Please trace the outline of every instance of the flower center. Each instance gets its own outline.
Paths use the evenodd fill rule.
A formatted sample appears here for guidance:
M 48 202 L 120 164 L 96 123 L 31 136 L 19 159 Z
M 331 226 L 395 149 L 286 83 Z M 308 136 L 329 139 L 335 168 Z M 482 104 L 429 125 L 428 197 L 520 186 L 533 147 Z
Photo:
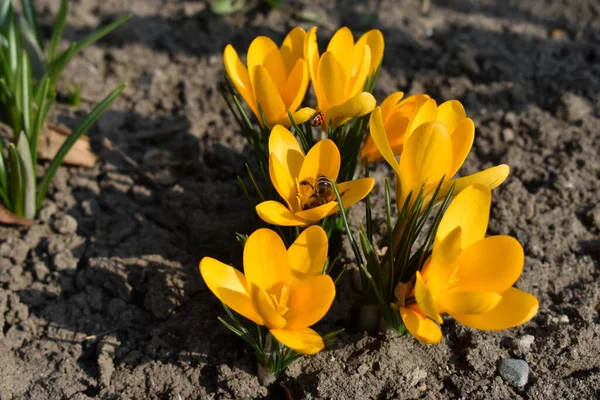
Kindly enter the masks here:
M 267 292 L 271 299 L 274 308 L 279 315 L 283 317 L 290 310 L 287 306 L 289 299 L 290 291 L 287 285 L 282 283 L 276 285 Z

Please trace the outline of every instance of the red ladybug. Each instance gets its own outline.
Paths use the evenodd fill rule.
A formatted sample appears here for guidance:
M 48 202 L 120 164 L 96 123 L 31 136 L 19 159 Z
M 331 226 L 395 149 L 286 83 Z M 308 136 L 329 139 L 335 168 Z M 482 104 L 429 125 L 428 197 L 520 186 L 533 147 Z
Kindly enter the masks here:
M 311 117 L 310 122 L 313 127 L 317 127 L 321 125 L 323 123 L 324 119 L 324 114 L 320 111 L 318 111 Z

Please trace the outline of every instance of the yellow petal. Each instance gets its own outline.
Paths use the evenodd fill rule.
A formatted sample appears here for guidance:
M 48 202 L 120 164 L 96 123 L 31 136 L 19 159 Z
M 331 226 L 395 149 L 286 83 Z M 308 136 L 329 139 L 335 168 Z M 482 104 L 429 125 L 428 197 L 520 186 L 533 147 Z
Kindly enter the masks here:
M 296 124 L 300 125 L 300 124 L 304 123 L 310 119 L 314 114 L 315 116 L 316 111 L 315 109 L 308 107 L 304 107 L 293 113 L 293 118 Z
M 348 82 L 352 76 L 353 54 L 350 50 L 354 48 L 354 39 L 350 30 L 346 27 L 342 27 L 335 32 L 329 43 L 326 51 L 331 53 L 343 68 L 344 70 L 346 83 Z M 337 89 L 339 90 L 344 87 L 342 86 Z
M 286 109 L 293 113 L 300 105 L 305 95 L 309 81 L 308 72 L 304 60 L 298 60 L 295 66 L 287 78 L 281 94 Z
M 449 100 L 440 105 L 437 110 L 437 115 L 436 120 L 444 125 L 450 133 L 454 132 L 459 123 L 466 118 L 466 113 L 463 106 L 459 101 L 455 100 Z
M 224 51 L 223 57 L 226 70 L 233 83 L 238 91 L 244 99 L 254 114 L 259 118 L 259 115 L 248 71 L 240 60 L 238 55 L 234 48 L 231 45 L 227 45 Z
M 320 226 L 315 225 L 307 228 L 301 232 L 292 245 L 288 248 L 287 253 L 292 275 L 296 279 L 304 280 L 314 276 L 321 275 L 327 258 L 328 246 L 328 239 L 326 233 Z
M 269 122 L 281 120 L 287 116 L 287 111 L 277 88 L 265 67 L 260 65 L 252 68 L 253 84 L 254 92 L 257 104 L 262 110 L 268 123 Z M 259 122 L 262 122 L 259 117 Z
M 474 134 L 475 128 L 473 122 L 470 118 L 465 118 L 459 122 L 454 131 L 448 131 L 453 133 L 451 134 L 452 148 L 452 165 L 449 178 L 453 177 L 458 171 L 466 159 L 471 149 L 474 139 Z
M 497 306 L 488 312 L 482 314 L 474 315 L 455 314 L 453 317 L 462 324 L 476 329 L 487 330 L 499 330 L 511 328 L 522 324 L 530 320 L 536 315 L 539 308 L 539 304 L 537 298 L 530 294 L 515 288 L 511 288 L 502 294 L 502 300 Z
M 441 342 L 442 334 L 440 327 L 435 322 L 421 314 L 410 308 L 404 307 L 400 307 L 400 314 L 405 325 L 411 334 L 421 342 L 427 344 L 435 344 Z
M 208 257 L 204 257 L 201 261 L 199 266 L 200 272 L 207 286 L 219 300 L 226 304 L 230 308 L 239 314 L 252 321 L 260 325 L 264 325 L 264 322 L 253 307 L 249 292 L 247 281 L 243 274 L 234 268 L 224 264 L 215 259 Z
M 254 307 L 264 322 L 264 325 L 271 329 L 278 329 L 283 327 L 287 324 L 285 318 L 278 313 L 274 301 L 270 295 L 263 289 L 254 284 L 251 283 L 250 289 L 252 302 Z
M 286 78 L 285 65 L 279 49 L 271 39 L 265 36 L 259 36 L 253 40 L 248 49 L 247 60 L 248 69 L 252 76 L 250 77 L 254 87 L 259 84 L 252 75 L 252 72 L 256 66 L 260 66 L 264 67 L 268 73 L 279 94 L 283 86 Z
M 335 296 L 335 285 L 332 279 L 329 275 L 319 275 L 306 280 L 298 281 L 291 291 L 288 304 L 289 310 L 285 316 L 287 322 L 286 329 L 301 329 L 313 325 L 323 318 L 327 313 L 332 303 Z
M 426 316 L 439 323 L 442 323 L 442 319 L 439 313 L 436 308 L 434 299 L 430 291 L 423 281 L 422 274 L 418 270 L 416 273 L 416 279 L 414 291 L 415 291 L 415 298 L 417 302 L 419 307 L 423 312 Z
M 280 48 L 280 50 L 286 70 L 286 74 L 289 75 L 299 59 L 304 59 L 304 44 L 306 33 L 301 27 L 294 27 L 286 36 Z M 307 71 L 308 73 L 308 67 L 306 64 Z
M 426 122 L 431 122 L 436 120 L 437 112 L 437 105 L 434 99 L 428 99 L 422 103 L 418 109 L 415 113 L 407 129 L 407 136 L 409 136 L 421 125 Z M 414 100 L 420 101 L 424 98 L 418 98 Z
M 297 196 L 297 190 L 296 181 L 291 176 L 289 171 L 285 169 L 277 158 L 274 153 L 271 153 L 269 160 L 269 174 L 272 183 L 278 193 L 286 203 L 290 210 L 297 210 L 299 206 Z
M 451 232 L 460 226 L 462 233 L 462 243 L 460 248 L 464 249 L 476 242 L 484 238 L 488 223 L 491 204 L 491 190 L 486 186 L 478 184 L 469 187 L 458 194 L 452 201 L 443 216 L 436 233 L 436 242 L 442 241 Z
M 332 123 L 334 127 L 340 126 L 347 122 L 352 118 L 360 117 L 369 113 L 375 108 L 376 101 L 372 94 L 364 92 L 350 98 L 340 105 L 332 107 L 325 113 L 325 120 L 326 124 Z
M 397 175 L 400 175 L 400 166 L 396 159 L 389 142 L 384 126 L 382 116 L 382 111 L 380 107 L 376 107 L 371 114 L 369 122 L 370 136 L 382 156 L 393 169 Z
M 456 269 L 456 265 L 455 260 L 462 250 L 461 243 L 461 228 L 458 227 L 445 236 L 443 240 L 434 248 L 431 256 L 421 272 L 422 276 L 428 287 L 431 293 L 435 296 L 440 293 L 445 286 L 449 283 L 452 275 Z
M 348 82 L 344 68 L 338 61 L 334 55 L 330 52 L 325 52 L 321 57 L 319 64 L 317 79 L 322 98 L 318 98 L 320 111 L 326 112 L 330 107 L 341 104 L 345 101 L 345 92 Z
M 403 97 L 405 92 L 400 91 L 391 94 L 385 98 L 382 102 L 380 106 L 381 110 L 382 118 L 385 122 L 389 117 L 391 117 L 396 108 Z
M 509 236 L 499 235 L 488 237 L 476 242 L 461 252 L 455 262 L 458 267 L 456 275 L 457 285 L 461 290 L 470 291 L 492 291 L 502 293 L 514 284 L 522 272 L 524 263 L 524 253 L 519 241 Z
M 451 315 L 455 313 L 462 314 L 478 314 L 487 312 L 497 306 L 502 299 L 502 295 L 495 292 L 473 291 L 465 292 L 461 291 L 451 293 L 443 294 L 436 298 L 436 302 L 440 307 L 439 309 Z
M 315 94 L 319 100 L 320 96 L 318 93 L 317 75 L 318 67 L 320 58 L 316 34 L 317 26 L 310 28 L 306 35 L 304 45 L 304 59 L 308 64 L 310 75 L 311 80 L 315 86 Z
M 273 329 L 269 331 L 279 342 L 301 354 L 310 355 L 315 354 L 322 350 L 325 346 L 323 340 L 320 335 L 310 328 L 306 328 L 302 329 L 293 330 L 281 329 Z
M 374 29 L 367 32 L 361 36 L 356 45 L 356 47 L 361 47 L 366 45 L 370 48 L 371 56 L 369 71 L 369 75 L 373 74 L 377 69 L 381 63 L 383 57 L 384 49 L 384 39 L 382 34 L 378 29 Z
M 276 201 L 265 201 L 258 204 L 255 209 L 260 218 L 267 223 L 278 226 L 305 226 L 313 223 L 298 217 L 294 214 L 284 205 Z
M 338 149 L 334 142 L 329 139 L 324 139 L 316 143 L 309 151 L 304 160 L 298 176 L 299 181 L 307 179 L 315 180 L 318 174 L 324 175 L 334 182 L 336 181 L 339 171 L 341 162 L 339 150 Z
M 360 179 L 341 183 L 337 185 L 344 207 L 347 208 L 364 198 L 373 188 L 375 182 L 373 178 L 362 178 Z M 311 223 L 315 223 L 327 216 L 339 211 L 338 202 L 334 200 L 326 204 L 308 210 L 297 212 L 295 216 Z
M 406 140 L 400 161 L 401 179 L 402 201 L 412 190 L 415 196 L 424 184 L 436 184 L 445 176 L 449 178 L 447 175 L 451 166 L 452 156 L 451 152 L 452 144 L 448 133 L 442 124 L 435 122 L 427 122 L 420 125 Z
M 264 290 L 269 290 L 275 285 L 280 282 L 289 282 L 291 279 L 291 272 L 288 261 L 286 248 L 282 240 L 277 233 L 271 230 L 262 228 L 257 230 L 251 234 L 245 244 L 243 253 L 244 271 L 247 280 L 249 284 L 253 284 Z
M 505 163 L 476 173 L 446 182 L 441 190 L 440 197 L 443 197 L 451 185 L 455 183 L 454 193 L 452 194 L 456 195 L 469 186 L 475 184 L 482 184 L 487 186 L 492 190 L 502 184 L 509 174 L 510 168 Z
M 345 98 L 353 97 L 357 95 L 362 92 L 365 86 L 366 81 L 368 77 L 371 59 L 371 52 L 369 47 L 365 47 L 361 53 L 357 53 L 357 49 L 354 50 L 355 55 L 353 56 L 359 61 L 355 61 L 356 65 L 356 70 L 352 78 L 348 81 L 348 85 L 345 92 Z M 373 107 L 376 105 L 374 103 Z
M 289 171 L 289 173 L 292 179 L 298 178 L 305 156 L 303 151 L 295 136 L 287 129 L 282 126 L 278 125 L 273 128 L 269 137 L 269 153 L 274 154 L 284 168 Z

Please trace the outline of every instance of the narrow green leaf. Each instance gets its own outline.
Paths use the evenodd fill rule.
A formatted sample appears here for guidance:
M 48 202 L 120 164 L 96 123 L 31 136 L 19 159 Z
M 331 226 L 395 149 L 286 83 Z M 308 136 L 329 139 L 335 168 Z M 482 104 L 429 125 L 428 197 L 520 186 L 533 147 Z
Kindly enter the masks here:
M 7 182 L 8 178 L 2 143 L 0 139 L 0 195 L 5 206 L 10 209 L 10 202 L 7 195 Z
M 39 134 L 42 128 L 47 115 L 53 102 L 53 100 L 48 101 L 48 94 L 50 82 L 47 77 L 43 83 L 42 89 L 37 100 L 38 107 L 30 135 L 30 146 L 33 159 L 33 165 L 37 165 L 37 149 L 39 137 Z
M 48 189 L 49 185 L 62 161 L 68 152 L 80 136 L 84 134 L 97 120 L 101 115 L 117 98 L 123 91 L 126 88 L 127 84 L 123 83 L 109 94 L 106 98 L 97 105 L 91 112 L 72 132 L 60 148 L 50 164 L 46 173 L 40 185 L 37 200 L 37 208 L 39 209 Z
M 11 6 L 11 9 L 8 14 L 8 18 L 7 23 L 8 25 L 7 30 L 8 52 L 8 58 L 12 73 L 15 74 L 19 63 L 19 59 L 20 47 L 18 33 L 15 21 L 16 17 Z
M 108 34 L 123 24 L 127 21 L 132 18 L 133 14 L 126 14 L 110 24 L 100 28 L 92 33 L 82 40 L 76 44 L 75 51 L 74 55 L 92 44 Z
M 35 36 L 38 46 L 42 46 L 41 36 L 39 27 L 35 13 L 35 11 L 32 0 L 23 0 L 21 1 L 23 13 L 24 18 L 27 22 Z
M 13 0 L 6 0 L 0 3 L 0 28 L 4 27 L 5 24 L 7 20 L 9 12 L 10 12 L 15 9 L 12 7 L 14 7 Z
M 26 52 L 22 50 L 21 59 L 21 66 L 20 70 L 21 74 L 19 81 L 21 87 L 19 91 L 22 117 L 23 129 L 25 133 L 29 138 L 31 134 L 32 116 L 32 101 L 31 103 L 32 95 L 32 86 L 30 66 L 28 56 Z
M 56 18 L 54 22 L 54 27 L 49 44 L 47 56 L 47 62 L 49 63 L 53 62 L 56 56 L 57 51 L 64 29 L 66 25 L 66 21 L 68 14 L 69 4 L 69 0 L 61 0 L 59 11 Z
M 24 185 L 24 175 L 22 169 L 22 163 L 17 148 L 10 142 L 8 150 L 9 172 L 9 182 L 8 186 L 10 202 L 12 206 L 11 210 L 17 217 L 24 217 Z
M 23 190 L 24 190 L 23 196 L 24 202 L 24 216 L 29 219 L 34 219 L 36 212 L 36 183 L 35 166 L 33 163 L 33 159 L 27 135 L 23 134 L 20 134 L 17 144 L 17 148 L 22 164 L 22 172 L 24 180 Z

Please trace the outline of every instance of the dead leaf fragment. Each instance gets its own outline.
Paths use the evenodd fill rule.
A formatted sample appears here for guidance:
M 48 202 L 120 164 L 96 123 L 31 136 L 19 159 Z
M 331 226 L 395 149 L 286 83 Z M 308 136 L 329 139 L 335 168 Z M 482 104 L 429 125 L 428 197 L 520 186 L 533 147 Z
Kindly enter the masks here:
M 52 160 L 62 145 L 71 133 L 69 129 L 59 126 L 49 124 L 39 139 L 38 146 L 38 158 L 46 160 Z M 89 137 L 82 135 L 75 143 L 64 159 L 63 163 L 78 166 L 92 167 L 97 161 L 97 156 L 92 152 L 90 144 Z
M 34 221 L 25 218 L 19 217 L 14 214 L 9 210 L 2 205 L 0 205 L 0 222 L 5 224 L 12 225 L 31 226 Z

